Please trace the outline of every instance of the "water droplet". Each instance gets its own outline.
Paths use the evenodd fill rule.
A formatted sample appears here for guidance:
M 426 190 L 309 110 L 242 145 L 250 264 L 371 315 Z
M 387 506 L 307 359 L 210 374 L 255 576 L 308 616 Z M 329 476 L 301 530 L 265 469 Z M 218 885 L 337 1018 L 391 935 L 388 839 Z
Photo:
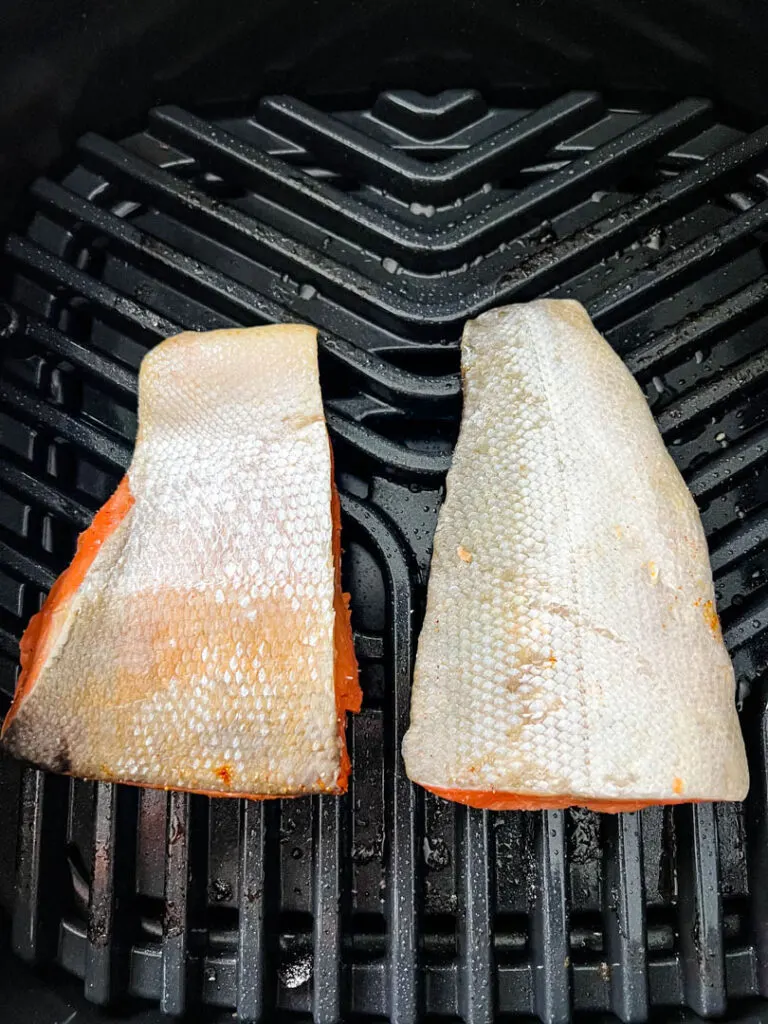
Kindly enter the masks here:
M 555 241 L 556 236 L 552 228 L 552 223 L 548 220 L 543 220 L 537 229 L 532 232 L 533 238 L 538 242 L 542 244 L 549 244 Z
M 666 391 L 666 387 L 661 377 L 655 375 L 652 380 L 653 385 L 656 390 L 658 394 L 662 394 Z
M 398 273 L 399 265 L 397 261 L 390 257 L 385 257 L 382 262 L 382 265 L 385 271 L 392 274 Z
M 697 364 L 701 364 L 704 360 L 704 355 L 703 350 L 697 349 L 695 353 L 695 360 Z
M 310 284 L 302 284 L 299 290 L 299 297 L 306 300 L 314 298 L 317 293 L 316 288 Z
M 648 248 L 652 250 L 660 250 L 664 244 L 666 239 L 666 235 L 664 231 L 661 227 L 654 227 L 643 240 L 643 244 Z
M 591 197 L 591 201 L 597 203 L 601 202 L 609 193 L 606 191 L 601 191 L 599 190 L 592 193 Z
M 715 437 L 715 441 L 719 442 L 718 443 L 722 442 L 726 440 L 726 434 L 723 432 L 719 432 Z

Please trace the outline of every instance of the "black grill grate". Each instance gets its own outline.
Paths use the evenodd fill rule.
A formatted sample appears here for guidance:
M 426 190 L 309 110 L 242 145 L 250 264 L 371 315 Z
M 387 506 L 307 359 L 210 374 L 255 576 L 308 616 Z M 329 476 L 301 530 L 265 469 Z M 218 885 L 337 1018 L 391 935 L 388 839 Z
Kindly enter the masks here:
M 768 128 L 749 134 L 719 123 L 706 101 L 686 100 L 654 114 L 608 108 L 596 94 L 571 93 L 535 110 L 491 107 L 477 92 L 456 90 L 431 98 L 408 92 L 383 93 L 371 108 L 328 115 L 290 98 L 266 98 L 253 116 L 208 121 L 171 107 L 152 112 L 147 130 L 118 144 L 90 134 L 79 142 L 79 164 L 60 182 L 38 181 L 28 232 L 6 240 L 10 277 L 0 383 L 0 686 L 11 692 L 20 629 L 73 551 L 74 540 L 128 464 L 135 427 L 135 371 L 146 348 L 178 330 L 303 319 L 320 327 L 324 394 L 343 496 L 346 560 L 365 700 L 349 730 L 354 770 L 349 796 L 266 804 L 213 800 L 23 773 L 13 945 L 26 960 L 56 960 L 84 980 L 86 997 L 100 1004 L 142 995 L 177 1015 L 203 1004 L 235 1010 L 242 1022 L 296 1014 L 322 1022 L 378 1016 L 401 1024 L 437 1016 L 477 1023 L 524 1014 L 559 1023 L 577 1011 L 609 1011 L 630 1022 L 683 1005 L 703 1016 L 718 1016 L 742 998 L 768 994 L 768 730 L 763 683 L 768 627 L 768 279 L 766 275 Z M 398 752 L 408 718 L 410 672 L 441 488 L 459 418 L 458 338 L 464 319 L 491 305 L 544 294 L 579 297 L 644 386 L 665 437 L 700 504 L 710 543 L 724 628 L 737 668 L 754 784 L 747 805 L 695 806 L 604 818 L 587 811 L 498 814 L 452 806 L 409 786 Z

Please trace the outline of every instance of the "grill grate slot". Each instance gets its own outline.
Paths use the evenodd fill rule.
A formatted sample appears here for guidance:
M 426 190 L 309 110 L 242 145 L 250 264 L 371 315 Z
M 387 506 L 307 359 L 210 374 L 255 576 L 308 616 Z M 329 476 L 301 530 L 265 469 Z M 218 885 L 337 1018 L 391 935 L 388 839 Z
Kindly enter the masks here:
M 641 1022 L 686 1007 L 702 1017 L 721 1017 L 745 997 L 768 996 L 768 934 L 765 923 L 768 718 L 762 691 L 768 648 L 768 375 L 763 334 L 768 322 L 766 254 L 768 127 L 748 135 L 718 123 L 709 103 L 690 99 L 656 112 L 611 111 L 598 94 L 572 92 L 534 110 L 492 108 L 475 91 L 457 90 L 438 97 L 384 93 L 370 110 L 331 115 L 287 97 L 262 100 L 254 117 L 210 121 L 172 106 L 151 112 L 148 131 L 118 143 L 90 134 L 79 143 L 80 164 L 60 181 L 41 179 L 31 189 L 36 211 L 26 235 L 7 238 L 12 312 L 0 318 L 0 499 L 11 498 L 0 538 L 0 689 L 11 692 L 20 630 L 73 551 L 73 542 L 129 462 L 135 424 L 136 368 L 146 348 L 178 330 L 307 319 L 320 327 L 321 375 L 341 488 L 348 578 L 365 697 L 363 714 L 349 727 L 355 772 L 347 798 L 234 803 L 22 773 L 14 950 L 31 962 L 57 961 L 83 980 L 86 997 L 99 1005 L 146 997 L 168 1014 L 196 1016 L 205 1005 L 235 1012 L 242 1024 L 270 1019 L 388 1019 L 400 1024 L 440 1018 L 476 1024 L 530 1014 L 554 1024 L 582 1012 L 610 1012 L 624 1022 Z M 580 297 L 638 378 L 704 515 L 727 641 L 735 654 L 754 784 L 744 812 L 701 806 L 602 817 L 557 811 L 503 815 L 446 805 L 408 783 L 398 751 L 408 720 L 414 644 L 423 607 L 430 544 L 460 404 L 458 341 L 464 319 L 493 305 L 545 294 Z

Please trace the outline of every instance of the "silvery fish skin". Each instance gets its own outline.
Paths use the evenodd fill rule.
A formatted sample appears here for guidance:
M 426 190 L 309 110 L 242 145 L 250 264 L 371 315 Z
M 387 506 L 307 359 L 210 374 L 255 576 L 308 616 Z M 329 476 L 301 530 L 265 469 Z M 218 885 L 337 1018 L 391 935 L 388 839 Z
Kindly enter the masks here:
M 64 613 L 66 618 L 33 688 L 21 703 L 4 737 L 9 750 L 40 764 L 86 777 L 216 793 L 266 795 L 337 791 L 342 755 L 334 680 L 334 563 L 332 550 L 331 459 L 318 379 L 316 331 L 301 325 L 180 335 L 161 344 L 144 359 L 140 371 L 139 434 L 128 478 L 134 504 L 104 543 Z
M 427 787 L 468 793 L 472 803 L 480 793 L 517 794 L 572 803 L 743 799 L 748 789 L 747 761 L 734 702 L 734 674 L 717 619 L 707 546 L 695 503 L 663 443 L 639 387 L 577 302 L 544 300 L 491 311 L 466 325 L 462 342 L 463 420 L 436 532 L 425 620 L 418 647 L 409 728 L 402 748 L 409 777 Z

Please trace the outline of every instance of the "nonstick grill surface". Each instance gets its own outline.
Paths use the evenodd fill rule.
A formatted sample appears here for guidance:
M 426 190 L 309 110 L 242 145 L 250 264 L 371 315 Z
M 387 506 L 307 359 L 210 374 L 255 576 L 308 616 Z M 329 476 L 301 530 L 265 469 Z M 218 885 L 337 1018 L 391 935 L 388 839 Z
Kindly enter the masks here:
M 704 1017 L 721 1015 L 747 997 L 768 996 L 768 847 L 764 671 L 768 622 L 768 279 L 766 271 L 768 128 L 749 134 L 722 123 L 706 101 L 688 99 L 655 111 L 614 108 L 596 93 L 558 95 L 542 106 L 499 107 L 470 89 L 433 96 L 383 92 L 370 109 L 325 113 L 290 97 L 265 98 L 251 116 L 204 118 L 172 107 L 152 111 L 146 130 L 121 141 L 86 135 L 65 177 L 35 183 L 27 232 L 7 238 L 6 304 L 0 317 L 0 688 L 12 692 L 20 631 L 74 551 L 75 539 L 127 467 L 134 435 L 136 369 L 145 350 L 178 330 L 302 320 L 321 330 L 321 374 L 344 509 L 345 587 L 350 589 L 365 708 L 348 726 L 354 769 L 348 797 L 257 803 L 153 792 L 22 772 L 13 942 L 17 954 L 38 964 L 54 960 L 83 980 L 86 997 L 100 1004 L 144 997 L 168 1013 L 193 1015 L 203 1003 L 241 1019 L 390 1019 L 398 1024 L 441 1017 L 477 1022 L 528 1015 L 559 1023 L 578 1011 L 610 1011 L 628 1022 L 670 1016 L 683 1006 Z M 683 806 L 608 817 L 588 812 L 488 813 L 450 805 L 409 785 L 398 753 L 408 719 L 410 672 L 425 594 L 431 539 L 460 411 L 458 340 L 464 320 L 491 306 L 543 295 L 578 297 L 641 382 L 671 451 L 699 503 L 710 545 L 725 636 L 734 658 L 753 781 L 747 804 Z

